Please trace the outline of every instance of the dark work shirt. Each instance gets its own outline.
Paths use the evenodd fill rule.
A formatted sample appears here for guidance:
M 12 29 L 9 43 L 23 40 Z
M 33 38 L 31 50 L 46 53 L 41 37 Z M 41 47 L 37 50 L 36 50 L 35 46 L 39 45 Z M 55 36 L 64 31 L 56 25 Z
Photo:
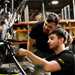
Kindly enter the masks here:
M 37 24 L 33 27 L 31 32 L 30 35 L 31 38 L 36 40 L 36 47 L 37 49 L 36 54 L 41 57 L 48 59 L 48 58 L 52 58 L 52 52 L 53 54 L 52 50 L 49 49 L 48 42 L 48 34 L 47 34 L 43 32 L 43 28 L 44 22 L 38 22 L 40 23 L 35 23 Z
M 50 75 L 74 75 L 74 60 L 73 53 L 71 51 L 67 50 L 64 51 L 60 53 L 61 54 L 56 55 L 54 60 L 55 60 L 59 63 L 61 67 L 61 71 L 54 72 Z

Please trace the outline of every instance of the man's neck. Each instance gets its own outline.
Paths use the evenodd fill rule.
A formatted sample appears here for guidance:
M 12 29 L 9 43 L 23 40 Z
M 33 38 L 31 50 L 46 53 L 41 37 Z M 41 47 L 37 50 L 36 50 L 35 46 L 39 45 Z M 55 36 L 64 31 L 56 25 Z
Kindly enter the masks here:
M 55 51 L 56 54 L 58 54 L 65 50 L 65 45 L 63 44 L 59 46 Z

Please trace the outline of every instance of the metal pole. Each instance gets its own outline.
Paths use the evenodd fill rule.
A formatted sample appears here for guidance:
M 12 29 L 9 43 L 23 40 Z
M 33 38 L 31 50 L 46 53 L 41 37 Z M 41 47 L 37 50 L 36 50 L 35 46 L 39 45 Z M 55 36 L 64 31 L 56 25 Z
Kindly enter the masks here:
M 27 4 L 24 12 L 25 16 L 24 14 L 25 18 L 25 21 L 28 22 L 29 22 L 29 13 L 28 6 Z M 29 50 L 29 24 L 27 25 L 28 29 L 28 39 L 27 46 L 27 50 Z
M 44 2 L 42 2 L 43 13 L 43 17 L 45 21 L 45 9 Z
M 7 13 L 7 3 L 5 3 L 5 13 Z
M 70 5 L 67 5 L 68 15 L 68 19 L 70 19 Z
M 25 16 L 25 21 L 28 22 L 29 20 L 29 9 L 27 4 L 24 12 Z
M 64 18 L 67 19 L 67 16 L 66 7 L 64 7 L 64 16 L 65 14 Z
M 73 8 L 74 18 L 75 20 L 75 0 L 73 0 Z
M 26 7 L 24 11 L 25 21 L 28 22 L 29 22 L 29 9 L 27 4 Z M 27 44 L 27 50 L 29 50 L 30 44 L 30 39 L 29 34 L 30 32 L 29 31 L 30 27 L 29 29 L 29 24 L 27 25 L 28 31 L 27 37 L 28 35 Z M 30 62 L 32 62 L 29 58 L 25 56 L 26 59 Z
M 14 10 L 14 0 L 12 0 L 12 15 L 14 12 L 13 13 Z
M 64 9 L 61 9 L 62 20 L 63 18 L 64 20 Z
M 22 74 L 23 75 L 28 75 L 26 73 L 20 65 L 19 63 L 13 54 L 12 53 L 12 57 L 16 65 L 19 69 Z

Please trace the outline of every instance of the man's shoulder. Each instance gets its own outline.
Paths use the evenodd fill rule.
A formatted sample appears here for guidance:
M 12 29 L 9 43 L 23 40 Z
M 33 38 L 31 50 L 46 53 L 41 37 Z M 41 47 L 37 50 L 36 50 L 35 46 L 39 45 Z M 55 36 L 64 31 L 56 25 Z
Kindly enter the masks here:
M 61 54 L 72 54 L 73 56 L 73 52 L 68 48 L 69 49 L 65 49 L 62 53 L 61 51 Z
M 66 67 L 65 65 L 71 66 L 72 64 L 73 66 L 74 58 L 74 57 L 71 51 L 67 50 L 62 51 L 64 52 L 60 52 L 62 53 L 58 56 L 57 61 L 61 66 Z
M 61 52 L 59 56 L 61 58 L 65 60 L 69 60 L 70 61 L 70 60 L 73 60 L 74 57 L 73 57 L 73 52 L 71 50 L 65 50 L 63 52 Z M 71 59 L 69 60 L 69 59 Z
M 44 22 L 39 22 L 35 23 L 36 24 L 32 27 L 32 31 L 34 28 L 36 30 L 42 28 L 44 24 Z
M 38 22 L 34 25 L 37 26 L 43 26 L 44 22 Z

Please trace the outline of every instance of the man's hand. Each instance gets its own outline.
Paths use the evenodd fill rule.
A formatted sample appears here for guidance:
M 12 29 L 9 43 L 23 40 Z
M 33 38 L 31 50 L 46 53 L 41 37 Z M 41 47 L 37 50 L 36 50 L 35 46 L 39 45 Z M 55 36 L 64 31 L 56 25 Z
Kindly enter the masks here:
M 16 55 L 19 56 L 27 56 L 28 50 L 21 48 L 17 51 L 16 50 Z

